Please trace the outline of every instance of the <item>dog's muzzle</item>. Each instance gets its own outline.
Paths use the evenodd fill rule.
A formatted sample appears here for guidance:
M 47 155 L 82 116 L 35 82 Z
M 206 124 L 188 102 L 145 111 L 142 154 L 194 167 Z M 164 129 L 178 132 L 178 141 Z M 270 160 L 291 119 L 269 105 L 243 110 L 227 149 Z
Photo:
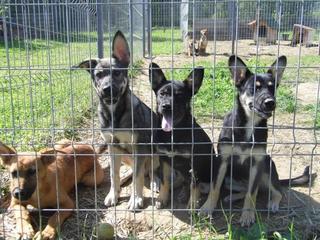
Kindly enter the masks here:
M 26 189 L 21 189 L 17 187 L 13 189 L 12 194 L 13 197 L 18 200 L 24 201 L 28 200 L 31 196 L 33 192 Z
M 265 111 L 270 112 L 271 112 L 275 109 L 276 103 L 275 105 L 275 100 L 271 98 L 266 98 L 268 99 L 265 99 L 263 103 L 263 108 L 264 106 Z
M 256 114 L 262 118 L 267 119 L 271 117 L 272 116 L 272 112 L 275 110 L 276 104 L 274 99 L 272 98 L 266 98 L 266 99 L 261 102 L 261 103 L 254 106 L 253 103 L 250 103 L 249 106 L 250 110 L 255 112 Z
M 101 91 L 103 99 L 105 99 L 105 101 L 109 104 L 113 103 L 113 104 L 117 102 L 118 98 L 118 96 L 119 92 L 117 88 L 112 87 L 111 85 L 107 85 L 102 88 L 102 93 Z

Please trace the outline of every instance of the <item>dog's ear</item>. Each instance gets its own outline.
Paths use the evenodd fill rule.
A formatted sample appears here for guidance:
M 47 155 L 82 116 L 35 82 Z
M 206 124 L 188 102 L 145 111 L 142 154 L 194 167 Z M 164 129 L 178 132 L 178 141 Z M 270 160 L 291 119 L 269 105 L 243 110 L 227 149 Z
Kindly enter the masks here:
M 11 164 L 12 160 L 16 155 L 16 151 L 13 149 L 7 146 L 1 142 L 0 143 L 0 157 L 2 160 L 3 165 L 7 166 Z
M 149 66 L 149 80 L 151 84 L 152 88 L 155 93 L 167 82 L 166 78 L 163 72 L 160 67 L 155 63 L 151 63 Z
M 192 71 L 191 71 L 189 75 L 184 81 L 185 86 L 191 91 L 191 95 L 192 93 L 195 95 L 201 87 L 204 75 L 204 68 L 200 66 L 198 67 L 197 67 Z M 193 93 L 192 91 L 193 88 Z
M 277 82 L 277 86 L 278 86 L 283 75 L 283 73 L 287 64 L 287 58 L 284 56 L 280 56 L 271 66 L 268 70 L 267 73 L 272 74 L 272 76 Z
M 121 31 L 117 31 L 115 35 L 113 40 L 112 49 L 113 53 L 112 53 L 114 58 L 125 67 L 129 67 L 128 66 L 130 62 L 130 53 L 128 44 L 122 32 Z
M 240 87 L 246 79 L 248 79 L 252 74 L 251 72 L 246 65 L 240 58 L 235 56 L 236 55 L 231 55 L 233 56 L 230 56 L 228 63 L 230 71 L 236 87 Z
M 99 61 L 99 59 L 95 58 L 91 59 L 87 59 L 80 63 L 76 66 L 71 67 L 74 69 L 79 68 L 83 68 L 87 70 L 90 74 L 92 74 Z
M 45 148 L 40 151 L 40 159 L 42 163 L 42 164 L 47 165 L 48 165 L 54 162 L 56 158 L 56 155 L 58 151 L 52 148 Z

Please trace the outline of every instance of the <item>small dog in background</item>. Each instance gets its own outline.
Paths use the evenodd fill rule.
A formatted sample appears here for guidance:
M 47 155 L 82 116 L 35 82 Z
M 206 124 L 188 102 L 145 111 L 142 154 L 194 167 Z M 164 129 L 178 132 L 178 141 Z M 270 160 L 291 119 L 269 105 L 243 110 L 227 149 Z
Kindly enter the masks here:
M 206 55 L 206 50 L 208 43 L 208 30 L 206 27 L 205 29 L 201 29 L 200 32 L 200 39 L 198 43 L 198 51 L 199 55 L 203 56 Z
M 187 55 L 190 56 L 194 56 L 192 55 L 198 56 L 199 54 L 199 45 L 197 40 L 193 39 L 192 34 L 193 33 L 189 32 L 186 37 L 187 49 Z
M 200 37 L 199 41 L 193 38 L 193 36 L 192 32 L 188 32 L 185 39 L 186 43 L 186 47 L 188 56 L 200 56 L 198 55 L 205 56 L 206 54 L 206 50 L 208 43 L 208 29 L 206 28 L 200 30 Z
M 83 183 L 84 185 L 92 187 L 101 183 L 104 177 L 104 173 L 100 165 L 95 156 L 95 152 L 91 145 L 74 143 L 68 140 L 62 140 L 53 148 L 46 148 L 37 153 L 33 152 L 18 153 L 13 149 L 0 142 L 0 157 L 4 166 L 9 170 L 11 175 L 10 186 L 10 190 L 12 196 L 9 209 L 13 211 L 16 221 L 16 230 L 22 239 L 55 239 L 56 233 L 56 228 L 66 220 L 71 215 L 75 205 L 69 194 L 77 183 Z M 34 236 L 34 230 L 31 224 L 31 218 L 27 209 L 27 205 L 38 208 L 58 207 L 57 198 L 59 198 L 59 209 L 63 210 L 56 213 L 49 218 L 48 225 Z

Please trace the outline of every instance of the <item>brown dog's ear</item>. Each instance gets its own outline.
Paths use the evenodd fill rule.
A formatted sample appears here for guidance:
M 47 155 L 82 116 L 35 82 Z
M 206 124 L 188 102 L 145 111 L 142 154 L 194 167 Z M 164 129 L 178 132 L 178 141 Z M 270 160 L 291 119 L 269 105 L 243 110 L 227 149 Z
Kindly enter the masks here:
M 130 62 L 130 53 L 128 44 L 126 39 L 121 31 L 117 31 L 114 37 L 112 47 L 113 53 L 112 53 L 114 58 L 125 67 L 129 67 L 128 66 Z
M 0 143 L 0 157 L 2 160 L 3 165 L 10 165 L 13 158 L 16 154 L 16 151 L 2 143 L 1 141 Z
M 57 153 L 58 151 L 54 149 L 50 148 L 45 148 L 47 149 L 42 149 L 40 152 L 40 159 L 42 163 L 42 164 L 47 165 L 48 165 L 54 162 L 56 158 Z
M 192 71 L 191 71 L 189 75 L 184 82 L 185 86 L 190 89 L 191 93 L 191 95 L 195 95 L 198 91 L 200 88 L 202 84 L 202 82 L 204 75 L 204 68 L 200 66 L 198 67 L 197 67 Z M 193 93 L 192 91 L 193 89 Z
M 284 56 L 280 56 L 271 66 L 268 70 L 267 73 L 272 74 L 272 76 L 275 80 L 277 82 L 277 86 L 278 86 L 280 82 L 283 75 L 283 73 L 287 64 L 287 58 Z
M 245 64 L 240 58 L 235 56 L 236 55 L 231 55 L 233 56 L 230 56 L 228 64 L 229 66 L 230 71 L 236 87 L 240 87 L 252 74 Z
M 87 59 L 80 63 L 76 66 L 71 67 L 74 69 L 79 68 L 83 68 L 88 71 L 88 73 L 92 74 L 99 61 L 99 59 L 95 58 L 91 59 Z
M 157 92 L 163 85 L 167 83 L 166 77 L 165 76 L 161 68 L 155 63 L 151 63 L 149 66 L 149 80 L 151 84 L 152 88 L 155 93 L 157 93 Z

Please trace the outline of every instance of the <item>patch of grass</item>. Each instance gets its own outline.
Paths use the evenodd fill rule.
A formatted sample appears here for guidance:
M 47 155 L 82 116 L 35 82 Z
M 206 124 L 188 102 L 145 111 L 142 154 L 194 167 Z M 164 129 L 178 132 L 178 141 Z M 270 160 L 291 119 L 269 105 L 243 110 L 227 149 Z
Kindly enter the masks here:
M 205 72 L 203 82 L 201 87 L 194 99 L 194 111 L 196 117 L 203 116 L 211 116 L 212 113 L 217 118 L 222 118 L 225 114 L 231 110 L 234 104 L 234 96 L 236 92 L 233 85 L 230 72 L 226 62 L 225 61 L 217 62 L 214 68 L 210 61 L 200 61 L 196 64 L 205 67 Z M 294 97 L 293 93 L 287 85 L 280 85 L 277 92 L 277 98 L 278 110 L 291 113 L 294 109 Z M 181 69 L 177 69 L 173 70 L 173 78 L 177 80 L 184 80 L 188 75 L 192 69 L 192 65 L 186 65 Z M 264 67 L 268 66 L 269 62 L 259 61 L 258 66 Z M 254 68 L 253 59 L 247 63 L 254 73 Z M 166 71 L 166 75 L 168 79 L 172 79 L 171 71 Z M 257 72 L 265 72 L 265 68 L 258 68 Z
M 320 129 L 320 106 L 316 104 L 308 104 L 303 107 L 303 110 L 307 112 L 307 113 L 312 115 L 314 120 L 314 121 L 310 123 L 312 126 L 314 125 L 316 129 Z
M 143 65 L 143 60 L 140 59 L 136 61 L 132 64 L 132 68 L 130 70 L 129 68 L 128 74 L 129 78 L 134 78 L 138 76 L 141 72 L 141 69 Z
M 277 109 L 283 112 L 293 113 L 295 108 L 295 99 L 293 91 L 287 86 L 280 85 L 278 88 L 277 93 Z
M 92 89 L 90 77 L 86 71 L 80 70 L 71 71 L 70 67 L 78 63 L 89 56 L 96 57 L 96 50 L 90 50 L 96 48 L 96 43 L 87 43 L 76 42 L 64 43 L 56 41 L 45 42 L 45 40 L 36 39 L 29 41 L 13 41 L 6 50 L 5 46 L 0 44 L 0 67 L 3 68 L 0 72 L 0 139 L 5 142 L 15 142 L 19 151 L 28 149 L 30 144 L 38 149 L 44 146 L 53 138 L 57 139 L 63 137 L 78 139 L 78 129 L 85 119 L 92 116 Z M 142 61 L 138 61 L 133 64 L 133 68 L 129 72 L 129 76 L 134 77 L 140 74 L 138 70 L 142 65 Z M 9 59 L 9 64 L 7 61 L 7 56 Z M 109 45 L 106 43 L 105 47 Z
M 160 28 L 156 28 L 152 29 L 152 54 L 153 56 L 164 55 L 169 55 L 173 54 L 174 55 L 182 52 L 183 43 L 182 41 L 181 34 L 181 30 L 177 28 L 170 29 Z
M 183 234 L 170 238 L 173 240 L 189 240 L 193 239 L 202 240 L 217 240 L 221 239 L 238 240 L 266 240 L 270 239 L 279 240 L 294 240 L 301 239 L 301 237 L 294 227 L 294 223 L 292 222 L 288 225 L 286 230 L 279 231 L 269 230 L 266 223 L 262 222 L 260 214 L 256 212 L 256 216 L 257 220 L 256 223 L 247 228 L 242 227 L 238 226 L 232 224 L 233 215 L 227 216 L 222 208 L 227 227 L 227 231 L 217 232 L 212 223 L 206 218 L 200 217 L 193 213 L 192 218 L 194 223 L 193 228 L 193 233 Z

